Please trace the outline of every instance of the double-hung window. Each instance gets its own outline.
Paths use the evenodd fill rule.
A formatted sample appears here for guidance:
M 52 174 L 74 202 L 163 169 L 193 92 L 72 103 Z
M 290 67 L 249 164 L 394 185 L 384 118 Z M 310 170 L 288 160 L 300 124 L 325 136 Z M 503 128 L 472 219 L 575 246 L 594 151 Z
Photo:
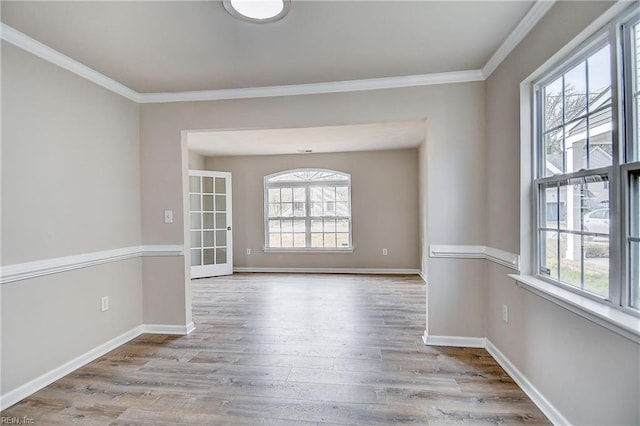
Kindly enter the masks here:
M 264 180 L 265 249 L 299 251 L 348 251 L 352 250 L 351 225 L 351 179 L 349 174 L 325 169 L 294 169 L 266 176 Z
M 636 12 L 627 14 L 594 37 L 575 54 L 534 84 L 534 112 L 535 146 L 534 189 L 536 225 L 536 277 L 608 305 L 637 314 L 640 304 L 640 158 L 638 150 L 639 86 L 640 15 Z

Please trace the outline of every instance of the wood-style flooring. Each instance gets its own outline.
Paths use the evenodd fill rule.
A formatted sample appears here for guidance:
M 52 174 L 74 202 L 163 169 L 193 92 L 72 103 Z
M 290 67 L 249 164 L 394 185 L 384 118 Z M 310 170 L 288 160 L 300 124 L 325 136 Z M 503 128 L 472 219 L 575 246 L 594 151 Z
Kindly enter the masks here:
M 289 274 L 238 274 L 231 276 L 192 281 L 193 315 L 197 329 L 189 336 L 143 335 L 50 385 L 3 412 L 2 416 L 29 417 L 38 425 L 244 425 L 267 424 L 285 425 L 476 424 L 549 424 L 545 417 L 484 349 L 425 347 L 420 339 L 425 326 L 425 284 L 416 276 L 315 275 Z

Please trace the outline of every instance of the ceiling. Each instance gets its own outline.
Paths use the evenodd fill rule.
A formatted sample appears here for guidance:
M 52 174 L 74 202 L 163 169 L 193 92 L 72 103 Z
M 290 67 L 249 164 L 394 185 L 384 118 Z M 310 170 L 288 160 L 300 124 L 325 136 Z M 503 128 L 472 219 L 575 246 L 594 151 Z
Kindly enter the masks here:
M 3 1 L 1 20 L 5 24 L 115 81 L 127 87 L 115 91 L 134 100 L 137 96 L 158 99 L 157 95 L 189 92 L 208 95 L 206 91 L 246 92 L 257 88 L 282 90 L 282 86 L 329 84 L 332 91 L 341 85 L 330 83 L 369 79 L 402 78 L 407 76 L 430 77 L 435 73 L 473 72 L 484 68 L 503 43 L 510 45 L 509 36 L 527 14 L 536 2 L 523 0 L 473 1 L 385 0 L 329 1 L 292 0 L 289 14 L 277 23 L 261 24 L 243 22 L 230 16 L 219 1 L 41 1 Z M 416 147 L 424 140 L 426 123 L 418 121 L 307 128 L 190 132 L 189 147 L 193 151 L 212 156 L 289 154 L 308 149 L 316 153 L 392 149 Z
M 207 156 L 258 155 L 290 154 L 309 149 L 316 153 L 360 151 L 411 148 L 417 147 L 423 142 L 426 132 L 424 120 L 367 124 L 286 129 L 274 129 L 188 132 L 188 142 L 189 150 Z
M 2 1 L 2 22 L 139 93 L 195 91 L 290 85 L 426 74 L 481 69 L 533 5 L 534 1 L 324 1 L 292 0 L 290 13 L 280 21 L 268 24 L 256 24 L 239 21 L 228 14 L 220 1 L 132 1 L 116 2 L 78 1 L 62 2 Z

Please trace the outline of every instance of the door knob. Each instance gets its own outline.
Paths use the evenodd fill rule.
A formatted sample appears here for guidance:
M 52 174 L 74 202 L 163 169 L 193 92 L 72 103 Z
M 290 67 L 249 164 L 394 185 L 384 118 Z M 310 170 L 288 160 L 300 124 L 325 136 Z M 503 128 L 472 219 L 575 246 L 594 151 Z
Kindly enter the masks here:
M 230 231 L 231 229 L 230 225 L 229 227 L 228 225 L 227 230 Z

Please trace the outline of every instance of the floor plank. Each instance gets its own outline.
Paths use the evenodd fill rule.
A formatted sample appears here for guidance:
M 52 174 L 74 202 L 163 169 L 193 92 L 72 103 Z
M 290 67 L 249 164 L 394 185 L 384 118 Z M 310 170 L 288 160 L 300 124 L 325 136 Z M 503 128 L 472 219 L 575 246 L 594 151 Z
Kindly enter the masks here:
M 192 281 L 193 313 L 196 330 L 189 336 L 142 335 L 5 410 L 1 416 L 30 417 L 36 424 L 57 425 L 79 424 L 102 425 L 190 425 L 221 424 L 244 425 L 333 425 L 434 424 L 549 424 L 546 418 L 484 349 L 425 347 L 420 340 L 425 320 L 425 284 L 416 276 L 395 276 L 274 274 L 240 274 Z

